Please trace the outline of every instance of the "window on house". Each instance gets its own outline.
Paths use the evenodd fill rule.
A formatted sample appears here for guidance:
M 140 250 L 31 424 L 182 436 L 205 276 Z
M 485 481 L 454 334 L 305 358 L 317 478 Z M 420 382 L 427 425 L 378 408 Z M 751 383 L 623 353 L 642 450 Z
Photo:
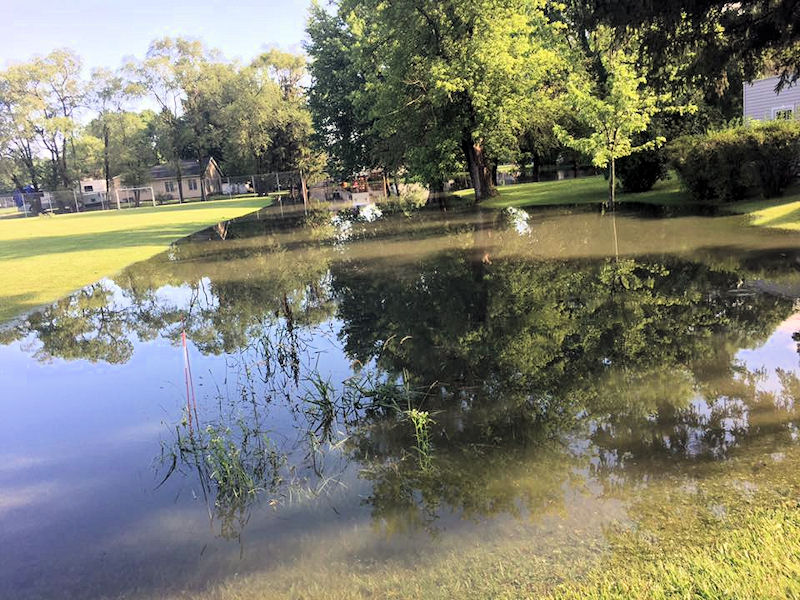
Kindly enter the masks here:
M 773 109 L 773 119 L 778 120 L 790 120 L 794 117 L 793 113 L 793 109 L 790 107 L 782 107 Z
M 165 191 L 169 193 L 175 192 L 175 183 L 171 181 L 167 181 L 164 183 L 165 189 Z
M 190 179 L 189 178 L 188 183 L 189 190 L 197 190 L 197 180 L 195 179 Z
M 91 185 L 86 185 L 83 187 L 83 191 L 86 192 L 93 192 L 93 186 Z

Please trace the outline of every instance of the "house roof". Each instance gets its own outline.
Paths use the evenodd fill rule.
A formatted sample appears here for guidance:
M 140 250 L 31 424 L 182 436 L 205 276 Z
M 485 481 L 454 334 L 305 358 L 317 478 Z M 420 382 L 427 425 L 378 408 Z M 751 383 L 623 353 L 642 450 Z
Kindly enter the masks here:
M 214 159 L 208 158 L 201 163 L 194 160 L 182 160 L 180 164 L 181 168 L 182 177 L 200 176 L 204 174 L 207 168 L 209 161 Z M 172 179 L 176 178 L 176 170 L 173 164 L 164 164 L 151 167 L 150 172 L 151 179 Z

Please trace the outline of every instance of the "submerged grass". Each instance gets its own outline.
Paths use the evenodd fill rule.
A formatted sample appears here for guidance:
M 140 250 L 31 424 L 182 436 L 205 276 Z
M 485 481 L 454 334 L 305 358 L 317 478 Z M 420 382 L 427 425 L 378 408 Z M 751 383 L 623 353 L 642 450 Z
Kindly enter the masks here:
M 645 552 L 643 547 L 631 548 L 631 552 L 617 555 L 613 561 L 596 570 L 582 583 L 561 587 L 550 596 L 554 599 L 611 600 L 643 599 L 661 600 L 691 598 L 712 600 L 770 598 L 779 599 L 800 598 L 800 510 L 795 508 L 757 509 L 743 522 L 726 530 L 722 538 L 705 546 L 687 546 L 670 553 L 661 553 L 657 550 Z
M 265 206 L 270 202 L 266 197 L 146 208 L 0 220 L 0 322 L 47 302 L 54 301 L 72 291 L 118 271 L 130 264 L 150 257 L 166 249 L 174 241 L 213 224 L 247 214 Z
M 662 464 L 660 477 L 645 484 L 648 468 L 622 485 L 613 478 L 605 483 L 607 499 L 602 503 L 587 499 L 549 523 L 539 510 L 525 518 L 499 521 L 491 528 L 451 534 L 432 543 L 419 538 L 397 539 L 398 554 L 374 559 L 377 552 L 362 529 L 347 527 L 330 537 L 331 532 L 321 532 L 298 547 L 299 557 L 260 573 L 235 578 L 212 587 L 199 597 L 210 599 L 243 600 L 268 597 L 342 600 L 360 598 L 428 599 L 467 598 L 569 600 L 676 599 L 771 599 L 800 598 L 800 484 L 795 475 L 800 464 L 800 448 L 778 453 L 766 443 L 719 463 L 697 462 L 691 465 Z M 624 512 L 613 508 L 615 501 L 628 507 Z

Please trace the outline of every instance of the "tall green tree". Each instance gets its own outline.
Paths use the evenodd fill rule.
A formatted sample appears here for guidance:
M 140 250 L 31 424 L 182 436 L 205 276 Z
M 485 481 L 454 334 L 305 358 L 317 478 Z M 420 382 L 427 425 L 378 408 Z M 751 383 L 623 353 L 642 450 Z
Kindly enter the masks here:
M 303 58 L 292 54 L 272 51 L 258 57 L 250 64 L 231 72 L 226 84 L 219 88 L 219 121 L 224 137 L 221 141 L 225 169 L 230 173 L 245 175 L 281 171 L 297 171 L 311 132 L 311 118 L 300 82 L 305 72 Z
M 49 156 L 50 162 L 47 178 L 49 186 L 70 188 L 75 180 L 74 144 L 77 128 L 76 118 L 79 108 L 83 105 L 86 92 L 85 85 L 80 77 L 81 59 L 68 49 L 58 49 L 43 57 L 37 57 L 28 62 L 12 65 L 0 74 L 0 92 L 6 129 L 10 134 L 11 146 L 15 158 L 21 160 L 26 167 L 32 183 L 38 186 L 38 179 L 35 175 L 35 159 L 42 152 Z
M 369 144 L 371 150 L 382 146 L 389 151 L 402 150 L 402 162 L 412 171 L 427 171 L 427 179 L 444 178 L 453 167 L 452 158 L 458 155 L 469 171 L 478 201 L 493 196 L 492 161 L 516 144 L 522 123 L 540 84 L 560 65 L 557 51 L 560 26 L 547 18 L 544 0 L 506 2 L 450 0 L 445 2 L 406 0 L 388 3 L 371 0 L 344 0 L 336 17 L 326 17 L 319 8 L 313 15 L 309 32 L 312 42 L 309 49 L 315 63 L 312 73 L 320 75 L 312 84 L 312 110 L 318 111 L 324 99 L 334 99 L 339 91 L 337 79 L 326 76 L 321 72 L 329 63 L 341 73 L 353 73 L 363 78 L 352 92 L 348 82 L 343 90 L 357 110 L 351 124 L 331 119 L 325 106 L 315 117 L 341 138 L 351 125 L 360 130 L 366 106 L 370 131 L 382 144 Z
M 159 115 L 161 122 L 159 141 L 159 148 L 164 157 L 174 168 L 178 185 L 179 200 L 182 204 L 184 199 L 181 162 L 187 152 L 185 146 L 187 139 L 186 123 L 181 119 L 184 113 L 184 105 L 187 95 L 187 89 L 198 81 L 204 65 L 215 54 L 203 46 L 202 42 L 166 37 L 153 41 L 150 45 L 143 60 L 129 63 L 126 68 L 136 86 L 156 102 L 160 110 Z
M 102 170 L 107 192 L 110 193 L 112 188 L 111 179 L 116 174 L 112 170 L 111 141 L 111 133 L 112 121 L 122 110 L 124 104 L 131 96 L 131 90 L 129 85 L 121 74 L 104 68 L 93 70 L 91 80 L 90 103 L 97 113 L 97 137 L 102 140 L 103 150 L 102 163 Z
M 365 88 L 367 80 L 354 50 L 357 38 L 340 12 L 331 13 L 315 1 L 311 6 L 307 29 L 309 41 L 304 47 L 310 58 L 308 69 L 312 81 L 308 91 L 308 104 L 313 120 L 315 143 L 328 152 L 328 170 L 341 180 L 349 178 L 352 174 L 376 166 L 375 138 L 371 131 L 371 123 L 366 104 L 360 101 L 367 92 Z
M 602 80 L 593 79 L 584 72 L 575 74 L 567 89 L 567 99 L 579 117 L 590 129 L 589 136 L 575 137 L 557 123 L 553 129 L 564 144 L 590 156 L 597 167 L 610 168 L 608 201 L 613 204 L 615 197 L 616 178 L 615 167 L 616 160 L 636 152 L 654 147 L 665 140 L 660 137 L 635 145 L 633 135 L 646 131 L 653 116 L 659 111 L 658 96 L 647 88 L 645 78 L 637 74 L 630 54 L 613 39 L 612 32 L 604 26 L 593 33 L 590 45 L 591 52 L 598 57 L 602 72 Z

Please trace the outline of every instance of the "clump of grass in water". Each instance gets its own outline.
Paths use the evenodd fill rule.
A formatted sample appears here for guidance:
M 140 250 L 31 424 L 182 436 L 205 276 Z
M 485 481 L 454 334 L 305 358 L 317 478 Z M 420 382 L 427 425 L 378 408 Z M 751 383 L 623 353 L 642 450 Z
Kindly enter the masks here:
M 407 410 L 402 413 L 413 423 L 417 449 L 420 466 L 423 470 L 429 470 L 431 466 L 432 449 L 430 439 L 430 426 L 436 422 L 431 417 L 428 411 L 423 411 L 415 408 Z
M 318 424 L 314 429 L 315 433 L 322 434 L 323 439 L 330 439 L 337 411 L 334 392 L 329 380 L 324 380 L 319 373 L 314 373 L 306 379 L 311 385 L 311 389 L 307 391 L 303 399 L 306 406 L 305 415 L 313 423 Z
M 183 464 L 198 474 L 203 495 L 209 506 L 209 517 L 218 519 L 220 526 L 220 535 L 227 539 L 237 539 L 248 520 L 250 507 L 260 493 L 266 491 L 275 492 L 282 484 L 281 471 L 287 460 L 265 433 L 250 429 L 242 419 L 236 421 L 236 431 L 228 426 L 209 424 L 202 428 L 192 430 L 186 417 L 176 428 L 177 440 L 175 446 L 162 446 L 162 461 L 171 463 L 161 485 Z M 213 514 L 211 506 L 213 498 Z
M 414 449 L 422 469 L 426 471 L 432 467 L 432 446 L 430 438 L 431 427 L 435 422 L 430 413 L 414 406 L 423 400 L 427 392 L 419 392 L 411 389 L 408 384 L 389 381 L 373 372 L 368 371 L 358 376 L 351 377 L 343 382 L 343 394 L 337 397 L 329 381 L 324 380 L 316 373 L 308 378 L 311 388 L 304 397 L 307 408 L 305 415 L 318 424 L 314 432 L 323 434 L 323 439 L 329 439 L 332 425 L 337 417 L 343 422 L 357 422 L 360 411 L 379 412 L 387 417 L 400 416 L 402 421 L 408 420 L 413 424 L 415 443 Z M 403 381 L 407 382 L 408 376 L 404 373 Z

